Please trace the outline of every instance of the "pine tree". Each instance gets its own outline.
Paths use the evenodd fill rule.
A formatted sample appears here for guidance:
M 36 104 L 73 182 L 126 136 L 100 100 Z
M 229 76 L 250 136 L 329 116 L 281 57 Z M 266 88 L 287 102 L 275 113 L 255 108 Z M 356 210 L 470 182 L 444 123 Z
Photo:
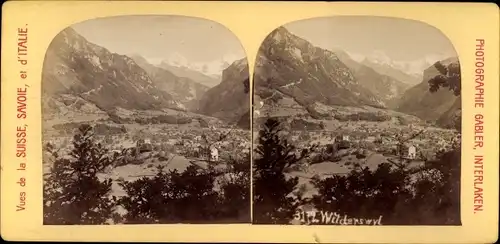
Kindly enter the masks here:
M 44 185 L 44 224 L 62 224 L 66 225 L 77 224 L 105 224 L 112 216 L 114 204 L 114 199 L 109 196 L 112 183 L 111 179 L 103 180 L 98 179 L 97 174 L 102 171 L 107 167 L 113 164 L 114 159 L 108 156 L 108 151 L 99 144 L 94 142 L 94 138 L 93 128 L 89 125 L 81 125 L 73 139 L 73 148 L 67 157 L 60 157 L 57 152 L 53 150 L 53 146 L 48 145 L 47 149 L 55 159 L 51 172 Z
M 303 149 L 299 157 L 296 154 L 296 148 L 279 135 L 283 130 L 279 121 L 274 118 L 268 118 L 261 129 L 257 146 L 255 150 L 257 157 L 254 161 L 253 200 L 253 219 L 254 223 L 269 224 L 287 224 L 293 217 L 296 208 L 298 204 L 290 195 L 296 188 L 298 184 L 298 177 L 287 179 L 284 172 L 288 167 L 295 165 L 301 160 L 309 156 L 311 149 Z

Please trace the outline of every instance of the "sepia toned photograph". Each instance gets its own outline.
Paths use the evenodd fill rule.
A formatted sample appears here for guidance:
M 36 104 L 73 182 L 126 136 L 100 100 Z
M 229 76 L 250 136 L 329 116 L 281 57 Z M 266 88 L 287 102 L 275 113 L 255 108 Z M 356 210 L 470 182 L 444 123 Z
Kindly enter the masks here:
M 461 132 L 461 79 L 459 57 L 447 37 L 437 29 L 422 22 L 397 18 L 362 16 L 339 16 L 301 20 L 286 24 L 272 31 L 262 43 L 257 56 L 253 78 L 253 179 L 253 224 L 326 225 L 442 225 L 453 226 L 461 225 L 460 206 Z
M 195 224 L 250 223 L 251 123 L 250 89 L 247 59 L 243 47 L 235 35 L 224 26 L 213 21 L 192 17 L 136 15 L 99 18 L 73 24 L 56 35 L 48 47 L 43 64 L 42 82 L 43 172 L 43 225 L 171 224 L 176 223 Z

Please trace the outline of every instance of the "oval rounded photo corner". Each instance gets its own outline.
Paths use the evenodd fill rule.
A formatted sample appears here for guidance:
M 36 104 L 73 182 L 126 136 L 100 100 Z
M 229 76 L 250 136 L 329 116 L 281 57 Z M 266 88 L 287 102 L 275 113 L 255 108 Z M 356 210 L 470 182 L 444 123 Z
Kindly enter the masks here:
M 448 38 L 438 29 L 420 21 L 396 18 L 368 16 L 329 16 L 293 21 L 277 28 L 264 39 L 258 52 L 253 75 L 254 103 L 259 109 L 254 115 L 254 130 L 259 133 L 255 139 L 253 191 L 255 201 L 253 207 L 253 223 L 260 224 L 348 225 L 461 225 L 460 204 L 461 136 L 461 73 L 456 51 Z M 448 193 L 441 196 L 430 194 L 425 188 L 430 187 Z M 438 215 L 429 215 L 428 209 L 435 209 Z M 369 178 L 380 183 L 375 185 Z M 385 191 L 393 193 L 384 196 Z M 381 187 L 388 184 L 390 189 Z
M 224 26 L 214 21 L 195 17 L 168 15 L 123 15 L 86 20 L 69 26 L 56 35 L 47 49 L 42 71 L 42 124 L 44 188 L 44 225 L 77 224 L 168 224 L 180 223 L 201 224 L 250 223 L 249 184 L 250 122 L 245 121 L 249 114 L 248 67 L 245 51 L 237 37 Z M 81 187 L 90 185 L 100 188 L 98 195 L 76 194 L 69 187 Z M 91 178 L 63 177 L 69 172 L 78 172 Z M 60 198 L 76 200 L 63 204 Z M 96 192 L 94 188 L 86 188 L 82 191 Z M 174 197 L 170 191 L 183 191 Z M 239 188 L 238 193 L 228 192 L 233 188 Z M 149 195 L 148 188 L 155 192 Z M 80 202 L 86 202 L 83 209 Z M 151 202 L 162 204 L 152 206 Z M 105 202 L 101 199 L 114 199 Z M 64 188 L 62 192 L 55 189 Z

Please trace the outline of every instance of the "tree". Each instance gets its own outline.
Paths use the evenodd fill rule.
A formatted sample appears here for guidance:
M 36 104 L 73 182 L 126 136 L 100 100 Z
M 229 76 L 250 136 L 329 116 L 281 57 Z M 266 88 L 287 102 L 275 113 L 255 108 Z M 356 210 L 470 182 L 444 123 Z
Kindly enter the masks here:
M 123 206 L 127 212 L 125 216 L 125 223 L 135 224 L 138 223 L 172 223 L 187 222 L 196 223 L 211 220 L 216 218 L 217 202 L 218 193 L 213 190 L 215 177 L 213 173 L 200 170 L 197 166 L 191 165 L 183 173 L 176 170 L 172 170 L 165 172 L 163 167 L 159 166 L 156 174 L 153 178 L 144 177 L 132 182 L 120 182 L 119 184 L 126 191 L 126 196 L 119 199 L 119 204 Z
M 103 148 L 101 144 L 94 141 L 94 137 L 93 128 L 89 125 L 83 125 L 78 128 L 78 132 L 73 139 L 73 148 L 67 157 L 60 157 L 58 152 L 54 150 L 53 145 L 47 145 L 46 149 L 54 158 L 54 163 L 48 178 L 44 185 L 44 224 L 54 225 L 57 224 L 69 225 L 76 224 L 105 224 L 112 216 L 113 208 L 115 204 L 114 199 L 109 196 L 112 184 L 111 179 L 101 180 L 98 178 L 97 174 L 114 163 L 114 158 L 109 155 L 107 150 Z
M 454 93 L 455 96 L 460 96 L 461 92 L 461 84 L 460 63 L 452 63 L 446 66 L 439 61 L 434 64 L 434 67 L 438 70 L 439 74 L 435 76 L 428 81 L 429 85 L 429 92 L 435 92 L 441 88 L 447 88 Z
M 308 157 L 314 147 L 301 150 L 300 155 L 297 155 L 297 149 L 284 138 L 280 135 L 283 131 L 280 121 L 275 118 L 267 118 L 260 132 L 257 148 L 255 148 L 256 158 L 254 161 L 253 198 L 253 219 L 254 223 L 266 224 L 287 224 L 294 214 L 297 206 L 298 202 L 290 196 L 298 184 L 298 177 L 287 179 L 284 173 L 287 168 L 297 164 L 303 159 Z
M 461 163 L 461 145 L 456 143 L 450 151 L 444 151 L 438 152 L 435 159 L 427 161 L 425 167 L 427 172 L 436 172 L 438 176 L 435 180 L 421 180 L 416 183 L 417 195 L 416 199 L 427 199 L 427 202 L 431 203 L 435 206 L 435 210 L 430 217 L 427 224 L 461 225 L 460 210 L 460 197 Z M 425 187 L 426 183 L 431 181 L 433 187 L 430 189 Z
M 461 222 L 460 217 L 460 188 L 461 166 L 461 146 L 459 140 L 457 144 L 453 145 L 452 151 L 444 152 L 438 152 L 437 159 L 426 163 L 426 167 L 432 169 L 436 169 L 443 177 L 440 185 L 436 189 L 439 193 L 439 202 L 441 205 L 441 211 L 438 213 L 444 222 L 451 224 L 458 224 Z M 455 96 L 461 96 L 461 82 L 460 63 L 453 63 L 446 66 L 437 61 L 435 65 L 440 74 L 429 80 L 430 90 L 431 92 L 435 92 L 442 87 L 443 88 L 447 88 L 453 92 Z M 452 122 L 454 126 L 461 133 L 461 114 L 459 114 L 454 117 Z
M 313 196 L 313 202 L 316 208 L 325 211 L 335 212 L 359 218 L 372 218 L 383 217 L 382 225 L 460 225 L 460 171 L 461 153 L 460 144 L 456 144 L 452 150 L 438 152 L 435 159 L 427 160 L 424 167 L 418 168 L 405 167 L 405 165 L 385 163 L 380 164 L 375 171 L 366 168 L 353 170 L 346 175 L 335 175 L 324 179 L 314 178 L 310 181 L 318 190 L 318 194 Z
M 346 175 L 335 175 L 325 179 L 313 178 L 311 182 L 318 190 L 318 194 L 313 196 L 313 203 L 317 209 L 333 212 L 359 218 L 375 218 L 382 216 L 382 225 L 460 225 L 460 146 L 449 151 L 438 153 L 436 159 L 428 161 L 423 169 L 413 171 L 386 163 L 380 164 L 376 170 L 372 171 L 366 167 L 362 169 L 355 169 Z
M 439 72 L 439 74 L 429 80 L 429 91 L 432 93 L 437 91 L 441 88 L 447 88 L 452 91 L 455 96 L 461 96 L 461 84 L 460 63 L 452 63 L 446 66 L 439 62 L 435 62 L 434 66 Z M 455 128 L 456 130 L 461 131 L 461 123 L 460 100 L 457 104 L 457 101 L 450 110 L 444 114 L 439 118 L 437 122 L 441 124 L 445 124 L 449 127 Z
M 322 120 L 320 123 L 320 129 L 324 130 L 326 127 L 326 126 Z
M 126 224 L 165 223 L 200 223 L 231 222 L 250 222 L 250 163 L 249 156 L 241 158 L 230 158 L 225 167 L 217 168 L 212 165 L 206 168 L 191 165 L 181 172 L 174 170 L 165 171 L 163 166 L 158 166 L 156 175 L 152 177 L 143 177 L 131 182 L 120 182 L 119 185 L 126 191 L 126 196 L 120 198 L 119 203 L 128 212 L 124 217 Z
M 249 78 L 248 78 L 243 81 L 244 87 L 244 93 L 247 94 L 250 92 L 250 85 Z
M 251 220 L 250 213 L 251 196 L 250 191 L 251 184 L 250 179 L 250 152 L 243 157 L 238 159 L 232 157 L 228 160 L 226 168 L 223 172 L 223 176 L 218 180 L 221 190 L 220 202 L 217 207 L 220 209 L 220 217 L 228 219 L 233 219 L 233 221 L 244 222 L 248 222 Z
M 324 211 L 335 212 L 341 215 L 346 215 L 357 218 L 378 218 L 383 215 L 382 224 L 402 224 L 409 220 L 404 216 L 398 216 L 400 212 L 396 210 L 406 203 L 407 199 L 411 199 L 411 192 L 403 186 L 408 183 L 409 178 L 406 172 L 387 163 L 379 164 L 377 169 L 373 171 L 366 167 L 362 169 L 354 169 L 347 175 L 335 175 L 324 179 L 320 179 L 316 177 L 311 180 L 312 184 L 318 189 L 318 194 L 314 195 L 312 201 L 316 208 Z

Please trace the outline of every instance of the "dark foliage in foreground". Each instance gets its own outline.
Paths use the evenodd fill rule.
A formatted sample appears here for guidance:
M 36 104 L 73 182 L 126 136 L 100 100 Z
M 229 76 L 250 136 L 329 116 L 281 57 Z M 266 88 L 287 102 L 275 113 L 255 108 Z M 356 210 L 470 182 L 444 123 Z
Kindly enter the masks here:
M 263 128 L 260 133 L 258 144 L 255 150 L 257 157 L 254 161 L 253 192 L 253 223 L 262 223 L 285 224 L 293 217 L 296 208 L 300 202 L 290 196 L 298 184 L 298 177 L 286 179 L 284 170 L 295 165 L 308 156 L 309 152 L 312 148 L 302 150 L 299 156 L 296 154 L 296 148 L 285 139 L 278 135 L 283 132 L 279 120 L 270 118 L 265 123 Z
M 438 70 L 439 74 L 435 76 L 428 81 L 429 85 L 429 92 L 435 92 L 441 88 L 448 89 L 453 92 L 455 96 L 460 96 L 461 92 L 461 72 L 459 63 L 452 63 L 447 66 L 438 61 L 433 65 Z
M 460 225 L 460 154 L 461 150 L 460 146 L 456 146 L 451 151 L 439 153 L 435 160 L 429 160 L 423 168 L 408 168 L 403 165 L 394 165 L 394 162 L 380 164 L 376 170 L 358 167 L 346 175 L 335 175 L 325 179 L 313 178 L 310 182 L 318 189 L 318 193 L 312 199 L 312 203 L 318 210 L 334 212 L 347 215 L 355 218 L 378 218 L 383 215 L 382 225 Z M 254 222 L 261 224 L 288 224 L 292 220 L 294 211 L 301 203 L 300 199 L 295 199 L 289 196 L 292 192 L 298 190 L 298 177 L 286 179 L 285 174 L 288 169 L 309 155 L 311 150 L 307 149 L 297 156 L 295 147 L 282 138 L 280 121 L 269 117 L 261 130 L 256 151 L 258 157 L 254 163 Z
M 377 218 L 383 215 L 383 225 L 460 225 L 460 189 L 459 185 L 460 179 L 460 148 L 456 148 L 451 151 L 441 154 L 438 159 L 428 162 L 424 169 L 414 170 L 395 168 L 386 163 L 380 165 L 374 172 L 366 168 L 359 170 L 354 170 L 348 175 L 338 175 L 321 180 L 314 178 L 313 183 L 319 190 L 319 194 L 314 196 L 313 201 L 318 209 L 335 212 L 359 218 Z
M 107 151 L 99 144 L 93 142 L 93 128 L 87 125 L 82 125 L 73 139 L 73 150 L 69 153 L 68 157 L 60 157 L 51 144 L 46 145 L 46 149 L 51 153 L 54 158 L 54 162 L 52 171 L 44 185 L 44 224 L 62 224 L 66 225 L 79 224 L 104 224 L 107 219 L 111 218 L 115 201 L 109 195 L 112 183 L 111 180 L 102 180 L 98 179 L 97 174 L 101 172 L 107 167 L 114 163 L 114 159 L 108 156 Z
M 157 174 L 153 177 L 145 177 L 129 182 L 122 181 L 118 184 L 124 189 L 126 195 L 117 199 L 110 196 L 112 184 L 111 179 L 99 179 L 97 175 L 114 166 L 121 155 L 112 155 L 100 144 L 95 142 L 93 138 L 93 128 L 88 125 L 82 125 L 73 139 L 73 149 L 69 155 L 60 156 L 50 143 L 46 148 L 51 153 L 54 159 L 53 167 L 44 184 L 44 224 L 50 225 L 87 224 L 127 223 L 132 224 L 161 223 L 223 223 L 250 222 L 250 165 L 249 154 L 244 158 L 235 159 L 231 158 L 226 162 L 226 166 L 222 168 L 209 167 L 205 169 L 192 165 L 182 172 L 174 171 L 165 171 L 163 167 L 158 167 Z M 120 216 L 114 211 L 118 206 L 127 210 L 126 216 Z
M 174 171 L 165 172 L 160 166 L 156 175 L 152 178 L 144 177 L 132 182 L 124 182 L 119 184 L 124 188 L 127 195 L 119 200 L 119 204 L 123 206 L 128 212 L 125 218 L 126 223 L 214 223 L 226 221 L 237 222 L 249 222 L 249 175 L 244 175 L 249 169 L 249 165 L 234 161 L 233 170 L 236 176 L 227 176 L 222 180 L 217 180 L 218 176 L 224 176 L 225 171 L 205 170 L 192 165 L 182 172 Z M 221 191 L 214 191 L 214 184 L 220 184 Z

